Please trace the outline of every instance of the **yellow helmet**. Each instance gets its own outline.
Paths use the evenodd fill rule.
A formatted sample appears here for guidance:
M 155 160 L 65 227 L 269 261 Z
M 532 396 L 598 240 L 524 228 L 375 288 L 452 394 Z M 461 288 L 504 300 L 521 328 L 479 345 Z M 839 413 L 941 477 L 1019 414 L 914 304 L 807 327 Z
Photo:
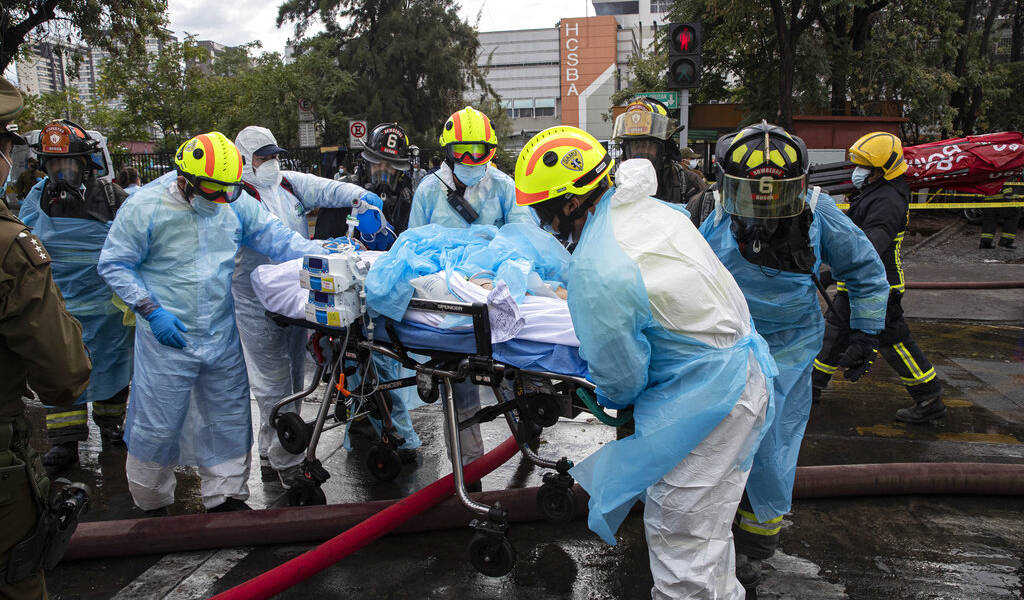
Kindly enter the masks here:
M 655 138 L 661 140 L 668 140 L 674 132 L 674 124 L 668 115 L 667 110 L 663 103 L 652 98 L 638 97 L 630 101 L 625 111 L 616 118 L 613 128 L 612 138 L 620 141 L 624 138 Z
M 516 204 L 522 206 L 531 205 L 567 195 L 584 195 L 592 190 L 608 177 L 614 163 L 603 146 L 590 134 L 578 128 L 569 126 L 557 126 L 543 130 L 528 141 L 520 153 L 515 168 Z
M 487 115 L 467 105 L 467 107 L 452 114 L 443 126 L 439 141 L 440 145 L 444 148 L 447 158 L 454 162 L 460 162 L 467 165 L 484 165 L 492 159 L 496 151 L 498 141 L 496 134 Z
M 242 192 L 241 178 L 243 163 L 242 157 L 236 146 L 220 132 L 212 132 L 196 136 L 180 145 L 175 154 L 175 164 L 178 174 L 185 178 L 191 191 L 213 202 L 228 203 L 235 201 Z
M 899 138 L 892 134 L 884 132 L 874 132 L 865 135 L 858 139 L 848 150 L 850 161 L 857 165 L 870 168 L 875 167 L 882 169 L 886 180 L 891 180 L 905 173 L 908 167 L 904 159 L 902 144 Z

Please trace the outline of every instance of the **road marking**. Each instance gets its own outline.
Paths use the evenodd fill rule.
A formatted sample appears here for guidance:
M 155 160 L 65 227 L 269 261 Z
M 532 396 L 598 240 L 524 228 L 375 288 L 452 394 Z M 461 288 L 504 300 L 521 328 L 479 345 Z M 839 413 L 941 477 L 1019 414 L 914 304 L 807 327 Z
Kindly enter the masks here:
M 211 586 L 251 552 L 251 547 L 168 554 L 112 597 L 112 600 L 125 600 L 141 598 L 172 600 L 189 600 L 209 597 Z

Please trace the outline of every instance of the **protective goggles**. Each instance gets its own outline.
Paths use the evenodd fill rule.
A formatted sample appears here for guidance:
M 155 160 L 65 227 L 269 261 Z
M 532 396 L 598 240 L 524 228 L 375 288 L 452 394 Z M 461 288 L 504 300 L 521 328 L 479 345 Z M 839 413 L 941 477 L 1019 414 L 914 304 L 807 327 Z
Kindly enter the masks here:
M 720 193 L 724 210 L 732 215 L 761 219 L 775 219 L 796 216 L 803 211 L 805 204 L 806 176 L 787 179 L 776 179 L 769 177 L 762 177 L 758 179 L 741 178 L 725 174 L 722 183 Z
M 202 176 L 192 176 L 190 182 L 195 193 L 205 199 L 214 202 L 227 204 L 236 201 L 243 191 L 243 187 L 241 183 L 228 183 Z
M 469 165 L 478 165 L 486 163 L 492 156 L 496 145 L 483 142 L 478 142 L 466 143 L 457 142 L 446 145 L 446 151 L 448 158 L 456 162 Z

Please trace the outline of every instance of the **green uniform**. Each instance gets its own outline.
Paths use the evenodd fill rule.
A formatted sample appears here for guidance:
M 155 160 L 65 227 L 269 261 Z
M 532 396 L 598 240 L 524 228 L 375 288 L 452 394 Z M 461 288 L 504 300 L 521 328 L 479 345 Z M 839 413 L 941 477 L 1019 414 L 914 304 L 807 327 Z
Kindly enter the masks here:
M 27 227 L 0 204 L 0 573 L 0 598 L 16 600 L 46 598 L 43 573 L 12 583 L 6 581 L 9 550 L 32 531 L 38 517 L 39 506 L 29 478 L 35 476 L 39 482 L 45 476 L 38 455 L 29 448 L 22 396 L 28 394 L 26 384 L 48 405 L 70 405 L 86 390 L 92 363 L 82 341 L 81 325 L 66 311 L 63 299 L 51 276 L 49 254 Z

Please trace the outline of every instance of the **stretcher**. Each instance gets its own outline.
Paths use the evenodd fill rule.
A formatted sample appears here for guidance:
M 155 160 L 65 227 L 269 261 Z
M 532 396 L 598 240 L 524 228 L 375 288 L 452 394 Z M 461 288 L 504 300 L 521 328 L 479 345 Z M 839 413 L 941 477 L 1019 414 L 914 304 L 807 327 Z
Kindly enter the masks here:
M 470 559 L 479 572 L 496 577 L 508 573 L 514 563 L 514 551 L 507 538 L 509 515 L 498 503 L 490 507 L 468 496 L 464 479 L 458 430 L 503 417 L 526 460 L 548 471 L 536 496 L 541 513 L 552 522 L 567 522 L 575 516 L 574 480 L 568 472 L 574 462 L 563 456 L 556 460 L 539 456 L 530 446 L 545 427 L 553 426 L 561 416 L 572 418 L 584 410 L 599 411 L 590 394 L 595 386 L 585 378 L 586 368 L 576 348 L 515 339 L 493 345 L 487 304 L 412 299 L 408 309 L 463 316 L 472 319 L 473 329 L 456 332 L 382 318 L 371 321 L 365 316 L 343 329 L 268 312 L 268 316 L 281 326 L 297 326 L 314 330 L 308 345 L 316 365 L 314 381 L 303 391 L 280 400 L 269 415 L 283 447 L 291 453 L 305 453 L 303 465 L 304 482 L 288 490 L 291 505 L 324 504 L 326 498 L 320 486 L 331 476 L 316 457 L 316 448 L 323 431 L 372 416 L 381 422 L 381 432 L 367 456 L 367 466 L 372 476 L 385 481 L 394 479 L 402 469 L 397 449 L 403 442 L 391 420 L 391 390 L 414 386 L 421 400 L 427 403 L 441 402 L 456 494 L 462 504 L 479 517 L 470 523 L 475 532 L 470 545 Z M 484 406 L 471 417 L 459 421 L 451 384 L 466 380 L 493 390 L 498 404 Z M 391 381 L 378 378 L 373 355 L 392 358 L 416 375 Z M 306 423 L 299 414 L 280 410 L 313 394 L 325 383 L 315 420 Z

